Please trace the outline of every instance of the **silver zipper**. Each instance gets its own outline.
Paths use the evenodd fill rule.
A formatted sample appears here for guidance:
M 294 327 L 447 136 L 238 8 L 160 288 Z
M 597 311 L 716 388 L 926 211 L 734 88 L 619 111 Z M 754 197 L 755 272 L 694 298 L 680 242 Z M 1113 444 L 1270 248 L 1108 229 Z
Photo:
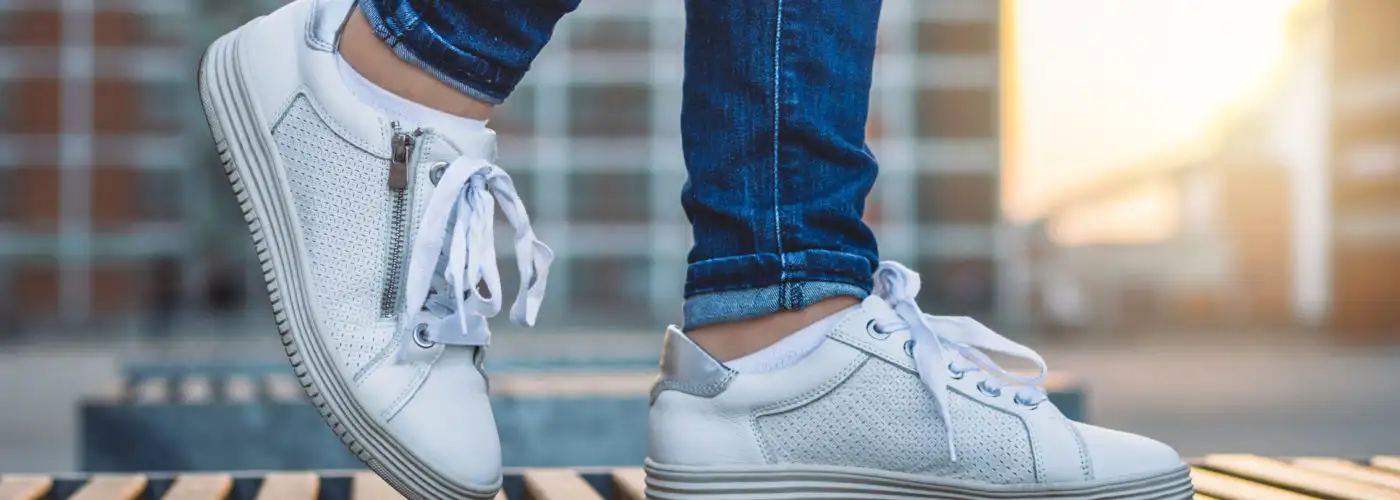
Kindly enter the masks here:
M 392 317 L 397 313 L 407 239 L 408 199 L 409 167 L 413 162 L 416 132 L 410 134 L 403 131 L 398 122 L 394 122 L 387 186 L 391 193 L 391 210 L 386 272 L 380 304 L 380 315 L 383 319 Z

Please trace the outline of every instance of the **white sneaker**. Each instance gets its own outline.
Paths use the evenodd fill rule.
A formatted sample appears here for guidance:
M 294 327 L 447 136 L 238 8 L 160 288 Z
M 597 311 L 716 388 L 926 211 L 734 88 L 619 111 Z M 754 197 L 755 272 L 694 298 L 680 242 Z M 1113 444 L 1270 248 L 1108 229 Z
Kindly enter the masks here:
M 648 496 L 655 499 L 942 498 L 973 499 L 1190 499 L 1193 493 L 1187 467 L 1170 447 L 1150 439 L 1069 421 L 1033 384 L 1040 379 L 1002 371 L 982 350 L 1024 358 L 1045 368 L 1040 356 L 968 319 L 923 315 L 912 300 L 919 287 L 918 275 L 898 264 L 884 263 L 876 273 L 876 292 L 839 322 L 822 345 L 797 364 L 772 373 L 738 373 L 715 360 L 675 328 L 668 330 L 659 379 L 652 393 L 650 449 L 646 464 Z
M 338 34 L 352 8 L 353 0 L 299 0 L 217 39 L 201 62 L 200 92 L 218 150 L 252 234 L 286 352 L 309 396 L 332 428 L 356 455 L 409 499 L 492 498 L 501 487 L 500 448 L 482 366 L 489 334 L 484 323 L 502 307 L 493 243 L 493 210 L 498 200 L 516 231 L 515 252 L 526 284 L 511 312 L 516 321 L 531 324 L 543 293 L 552 253 L 536 239 L 508 176 L 495 165 L 495 135 L 487 129 L 468 137 L 446 137 L 411 124 L 391 123 L 355 97 L 340 79 L 335 51 Z

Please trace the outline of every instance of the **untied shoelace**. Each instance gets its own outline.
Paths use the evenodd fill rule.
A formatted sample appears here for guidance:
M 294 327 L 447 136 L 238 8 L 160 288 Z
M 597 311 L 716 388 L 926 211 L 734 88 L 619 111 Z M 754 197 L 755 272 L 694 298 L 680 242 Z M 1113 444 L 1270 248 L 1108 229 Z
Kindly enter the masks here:
M 883 326 L 891 330 L 908 327 L 913 345 L 912 352 L 915 366 L 921 379 L 934 396 L 947 433 L 950 458 L 954 461 L 958 459 L 949 407 L 949 383 L 951 377 L 979 369 L 988 371 L 988 377 L 982 383 L 987 391 L 997 393 L 1008 385 L 1017 385 L 1016 402 L 1032 407 L 1045 399 L 1045 393 L 1038 387 L 1048 372 L 1047 363 L 1033 350 L 1010 340 L 968 317 L 933 316 L 922 312 L 914 300 L 922 284 L 918 274 L 897 262 L 883 261 L 874 274 L 874 294 L 885 300 L 894 310 L 901 324 Z M 1004 354 L 1033 362 L 1040 370 L 1036 376 L 1024 376 L 1001 368 L 983 350 Z
M 404 318 L 428 318 L 423 322 L 415 320 L 419 328 L 402 328 L 404 335 L 423 337 L 406 339 L 453 345 L 480 346 L 489 345 L 490 335 L 486 320 L 498 314 L 502 306 L 500 275 L 497 267 L 494 240 L 495 205 L 499 203 L 506 218 L 515 230 L 515 250 L 521 285 L 510 311 L 512 321 L 525 326 L 533 326 L 544 296 L 550 265 L 554 258 L 552 250 L 536 237 L 523 204 L 508 174 L 490 161 L 462 157 L 448 164 L 432 191 L 419 226 L 419 233 L 414 242 L 406 278 L 404 309 Z M 412 342 L 404 342 L 399 356 L 404 356 Z M 445 249 L 447 259 L 441 258 Z

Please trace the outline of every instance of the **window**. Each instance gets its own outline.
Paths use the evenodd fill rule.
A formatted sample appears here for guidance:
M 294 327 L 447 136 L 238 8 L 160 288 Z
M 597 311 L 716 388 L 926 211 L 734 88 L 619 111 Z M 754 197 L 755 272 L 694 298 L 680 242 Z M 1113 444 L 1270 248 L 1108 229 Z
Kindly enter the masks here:
M 962 138 L 987 138 L 995 136 L 997 128 L 997 108 L 994 91 L 986 89 L 920 89 L 917 94 L 917 130 L 920 136 L 929 137 Z
M 145 83 L 140 86 L 140 121 L 145 127 L 166 130 L 178 129 L 181 124 L 185 108 L 182 104 L 187 101 L 183 98 L 195 98 L 187 92 L 191 87 L 181 82 L 161 82 L 159 83 Z
M 174 45 L 180 42 L 183 37 L 181 18 L 177 15 L 114 10 L 94 12 L 93 26 L 95 43 L 100 46 L 133 46 Z
M 999 220 L 999 184 L 996 174 L 976 174 L 920 172 L 917 181 L 917 213 L 921 222 L 946 223 L 990 224 Z
M 90 279 L 92 306 L 94 311 L 100 313 L 109 313 L 121 311 L 128 311 L 138 304 L 142 274 L 130 264 L 106 262 L 95 264 L 91 270 Z
M 0 224 L 14 223 L 17 214 L 16 203 L 19 190 L 18 189 L 16 176 L 12 170 L 0 166 Z
M 99 167 L 92 170 L 91 216 L 94 229 L 108 231 L 119 230 L 133 222 L 137 214 L 135 205 L 139 197 L 136 191 L 138 172 L 130 168 L 118 167 Z
M 650 50 L 651 42 L 651 27 L 649 19 L 599 19 L 572 24 L 570 42 L 573 49 L 580 51 L 619 52 L 644 52 Z
M 0 81 L 0 132 L 6 132 L 30 134 L 50 134 L 60 132 L 61 81 L 52 78 Z
M 62 13 L 57 10 L 19 10 L 0 13 L 0 45 L 17 46 L 55 46 L 60 44 L 62 29 Z M 41 5 L 36 3 L 31 5 Z
M 14 306 L 14 311 L 22 317 L 42 317 L 51 316 L 57 309 L 60 291 L 60 270 L 56 261 L 51 258 L 41 258 L 37 259 L 23 259 L 12 262 L 10 276 L 12 277 L 10 290 L 14 292 L 9 298 Z
M 13 125 L 17 120 L 15 116 L 17 109 L 22 99 L 18 99 L 16 86 L 9 81 L 0 80 L 0 131 L 9 131 Z M 4 16 L 0 16 L 0 36 L 3 36 L 3 17 Z
M 522 84 L 516 88 L 509 98 L 504 103 L 493 110 L 490 122 L 492 129 L 504 136 L 529 136 L 535 134 L 536 91 L 533 86 Z
M 569 90 L 569 101 L 571 106 L 569 132 L 576 137 L 631 137 L 646 136 L 650 135 L 651 101 L 651 88 L 645 84 L 623 84 L 603 86 L 578 86 Z
M 186 190 L 183 184 L 182 170 L 147 170 L 141 172 L 137 192 L 133 194 L 137 199 L 137 217 L 143 221 L 157 221 L 166 222 L 179 220 L 183 212 L 184 194 Z
M 917 42 L 918 51 L 923 54 L 988 54 L 997 50 L 998 29 L 994 23 L 982 22 L 954 22 L 930 20 L 918 23 Z
M 569 268 L 569 300 L 577 309 L 599 311 L 614 311 L 635 310 L 639 304 L 648 304 L 650 293 L 650 265 L 645 257 L 580 257 L 574 259 Z
M 997 287 L 995 263 L 989 259 L 920 259 L 917 271 L 923 275 L 923 287 L 918 298 L 922 310 L 935 315 L 961 315 L 970 316 L 986 321 L 995 312 Z
M 649 175 L 645 172 L 580 172 L 570 173 L 569 190 L 569 212 L 573 221 L 582 222 L 643 223 L 647 221 L 650 213 L 649 192 Z
M 14 182 L 9 187 L 8 198 L 15 222 L 26 229 L 45 230 L 56 230 L 58 226 L 60 210 L 59 170 L 53 166 L 26 166 L 8 170 L 9 180 Z
M 532 223 L 537 223 L 541 221 L 540 216 L 535 214 L 540 214 L 538 197 L 536 195 L 537 171 L 533 168 L 527 168 L 529 165 L 512 164 L 509 171 L 512 181 L 526 208 L 527 212 L 531 217 Z M 498 211 L 500 219 L 505 220 L 502 212 Z

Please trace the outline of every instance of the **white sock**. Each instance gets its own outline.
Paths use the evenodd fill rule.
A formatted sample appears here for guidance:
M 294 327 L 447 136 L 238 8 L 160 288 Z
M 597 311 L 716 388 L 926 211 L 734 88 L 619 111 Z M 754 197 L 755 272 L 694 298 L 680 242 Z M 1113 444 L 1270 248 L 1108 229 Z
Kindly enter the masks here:
M 367 79 L 352 67 L 341 55 L 337 53 L 337 66 L 343 82 L 356 97 L 366 104 L 375 108 L 392 120 L 403 122 L 408 127 L 425 126 L 433 129 L 438 133 L 449 137 L 467 135 L 483 130 L 486 126 L 486 121 L 463 117 L 440 111 L 401 97 L 386 90 Z
M 777 371 L 792 365 L 804 358 L 822 344 L 828 334 L 842 318 L 854 310 L 857 306 L 853 306 L 833 314 L 796 332 L 761 350 L 726 363 L 729 368 L 741 373 L 763 373 Z

